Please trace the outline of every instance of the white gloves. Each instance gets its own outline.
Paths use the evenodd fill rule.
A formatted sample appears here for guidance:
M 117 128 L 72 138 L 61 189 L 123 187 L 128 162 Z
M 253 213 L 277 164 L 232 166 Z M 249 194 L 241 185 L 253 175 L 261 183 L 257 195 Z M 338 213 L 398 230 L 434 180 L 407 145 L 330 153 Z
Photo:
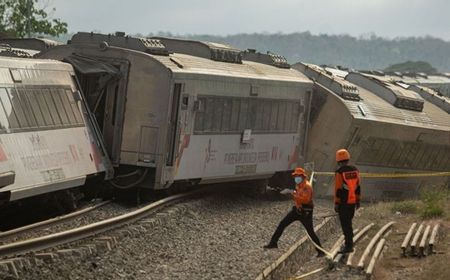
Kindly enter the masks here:
M 290 189 L 282 189 L 284 190 L 280 191 L 280 194 L 290 194 L 294 193 L 294 190 Z

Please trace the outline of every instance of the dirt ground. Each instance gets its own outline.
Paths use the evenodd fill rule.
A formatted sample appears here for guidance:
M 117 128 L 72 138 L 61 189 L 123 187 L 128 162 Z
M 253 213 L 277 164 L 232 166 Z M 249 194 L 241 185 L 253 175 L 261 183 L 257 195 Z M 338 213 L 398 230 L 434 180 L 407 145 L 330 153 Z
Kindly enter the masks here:
M 421 217 L 423 204 L 420 200 L 409 202 L 418 207 L 414 212 L 407 208 L 403 211 L 401 202 L 395 202 L 371 204 L 363 204 L 359 212 L 354 217 L 354 229 L 360 229 L 371 223 L 376 223 L 363 238 L 355 244 L 355 253 L 352 259 L 351 267 L 346 265 L 347 258 L 340 264 L 330 268 L 326 259 L 312 259 L 309 263 L 304 263 L 292 279 L 319 268 L 328 267 L 322 271 L 302 279 L 367 279 L 365 272 L 356 268 L 362 253 L 372 238 L 382 226 L 391 221 L 396 222 L 386 236 L 386 245 L 383 250 L 382 257 L 376 264 L 372 279 L 431 279 L 435 280 L 442 279 L 450 279 L 450 204 L 448 199 L 443 202 L 444 214 L 438 218 L 426 219 Z M 420 258 L 416 256 L 402 257 L 401 244 L 410 226 L 415 221 L 419 227 L 422 222 L 433 227 L 436 223 L 440 224 L 437 241 L 433 254 Z M 374 249 L 365 263 L 365 267 L 367 267 Z M 330 249 L 333 244 L 324 244 L 325 248 Z M 337 240 L 338 236 L 333 239 Z

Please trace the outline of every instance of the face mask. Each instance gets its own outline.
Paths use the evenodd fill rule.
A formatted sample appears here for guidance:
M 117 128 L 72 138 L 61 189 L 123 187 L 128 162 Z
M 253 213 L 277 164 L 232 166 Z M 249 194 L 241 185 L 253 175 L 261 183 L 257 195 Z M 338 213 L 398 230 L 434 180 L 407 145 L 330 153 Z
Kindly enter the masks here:
M 299 184 L 303 182 L 303 177 L 295 177 L 294 179 L 296 184 Z

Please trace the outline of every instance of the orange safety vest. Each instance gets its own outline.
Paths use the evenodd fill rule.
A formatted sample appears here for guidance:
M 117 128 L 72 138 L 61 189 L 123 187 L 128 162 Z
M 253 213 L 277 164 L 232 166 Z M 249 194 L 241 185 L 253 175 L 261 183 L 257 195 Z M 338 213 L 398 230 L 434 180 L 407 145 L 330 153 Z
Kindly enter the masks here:
M 296 189 L 292 195 L 294 201 L 297 208 L 308 207 L 312 207 L 313 205 L 313 190 L 309 182 L 305 179 L 304 180 L 304 181 L 296 186 Z
M 335 198 L 335 204 L 354 204 L 359 203 L 360 197 L 359 172 L 357 168 L 352 166 L 345 166 L 340 168 L 340 169 L 336 171 Z

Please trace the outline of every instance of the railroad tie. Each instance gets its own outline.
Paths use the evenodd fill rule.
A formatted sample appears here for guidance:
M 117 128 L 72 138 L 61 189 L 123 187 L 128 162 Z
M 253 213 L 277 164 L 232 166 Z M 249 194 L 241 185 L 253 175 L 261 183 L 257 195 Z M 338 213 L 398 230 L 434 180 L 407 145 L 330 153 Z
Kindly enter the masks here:
M 404 256 L 406 256 L 406 252 L 407 252 L 408 245 L 413 234 L 414 230 L 417 225 L 417 223 L 413 223 L 410 227 L 402 243 L 401 247 L 403 255 Z
M 427 239 L 430 229 L 430 227 L 432 226 L 428 225 L 426 227 L 420 243 L 419 248 L 419 257 L 425 256 L 424 252 Z
M 440 225 L 438 224 L 436 224 L 433 229 L 431 234 L 430 239 L 428 245 L 429 243 L 428 253 L 429 255 L 433 253 L 433 249 L 436 242 L 436 239 L 438 231 Z
M 395 222 L 391 221 L 382 227 L 372 239 L 364 251 L 361 257 L 357 266 L 359 269 L 363 270 L 364 266 L 364 262 L 367 257 L 372 249 L 380 238 Z
M 366 271 L 366 273 L 369 277 L 372 273 L 375 265 L 375 263 L 380 255 L 384 247 L 386 241 L 383 237 L 378 243 L 373 255 L 369 264 Z
M 419 240 L 422 230 L 425 224 L 421 223 L 414 236 L 410 245 L 411 245 L 411 255 L 415 255 L 416 253 L 417 244 Z

